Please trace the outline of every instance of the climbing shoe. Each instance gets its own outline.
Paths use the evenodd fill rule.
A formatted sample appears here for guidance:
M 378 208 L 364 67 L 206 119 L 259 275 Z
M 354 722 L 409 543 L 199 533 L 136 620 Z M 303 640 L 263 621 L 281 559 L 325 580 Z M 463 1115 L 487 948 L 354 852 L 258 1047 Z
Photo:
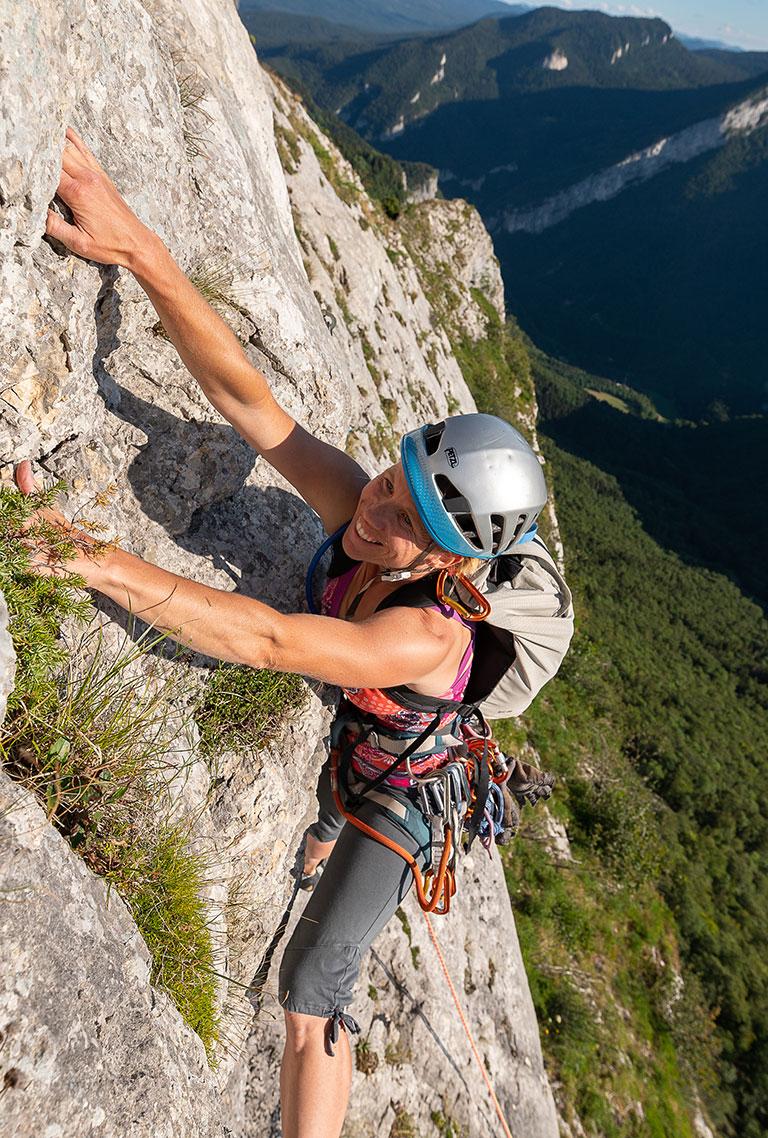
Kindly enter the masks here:
M 310 874 L 303 874 L 300 879 L 299 884 L 299 889 L 309 892 L 313 891 L 318 883 L 323 871 L 325 862 L 321 861 L 315 870 Z

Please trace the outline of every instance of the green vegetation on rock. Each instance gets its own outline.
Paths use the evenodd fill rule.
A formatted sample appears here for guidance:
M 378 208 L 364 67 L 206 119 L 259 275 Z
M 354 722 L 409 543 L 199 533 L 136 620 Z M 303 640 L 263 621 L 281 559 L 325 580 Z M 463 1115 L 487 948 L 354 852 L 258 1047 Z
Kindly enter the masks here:
M 75 546 L 53 523 L 33 516 L 38 509 L 53 506 L 61 486 L 28 497 L 10 489 L 0 490 L 0 587 L 9 608 L 9 629 L 17 656 L 16 681 L 0 737 L 0 760 L 6 773 L 32 791 L 52 822 L 93 871 L 103 877 L 128 904 L 152 957 L 151 981 L 165 989 L 212 1056 L 218 1028 L 208 908 L 202 896 L 205 863 L 193 849 L 184 826 L 172 818 L 168 789 L 184 768 L 184 752 L 173 754 L 184 728 L 185 693 L 160 652 L 166 637 L 148 632 L 111 646 L 100 627 L 83 628 L 94 615 L 90 602 L 77 591 L 83 581 L 59 568 L 57 576 L 43 577 L 31 571 L 29 541 L 42 541 L 64 564 Z
M 199 699 L 195 711 L 195 719 L 200 730 L 201 748 L 204 754 L 214 755 L 224 750 L 237 751 L 254 751 L 265 746 L 276 737 L 288 714 L 296 714 L 307 702 L 308 688 L 300 676 L 230 664 L 221 664 L 212 674 Z

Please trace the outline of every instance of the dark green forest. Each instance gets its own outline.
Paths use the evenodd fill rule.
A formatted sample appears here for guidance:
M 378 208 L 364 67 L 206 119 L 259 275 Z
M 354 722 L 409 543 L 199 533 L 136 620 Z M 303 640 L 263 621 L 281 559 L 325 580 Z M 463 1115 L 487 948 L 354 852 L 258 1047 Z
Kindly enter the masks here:
M 717 1030 L 709 1039 L 701 1007 L 695 1016 L 697 1048 L 717 1052 L 716 1083 L 706 1088 L 707 1105 L 719 1126 L 744 1138 L 759 1138 L 768 1128 L 768 943 L 764 916 L 768 908 L 768 792 L 765 778 L 768 749 L 767 689 L 768 626 L 761 612 L 725 575 L 699 566 L 689 546 L 686 563 L 675 550 L 673 510 L 664 520 L 666 533 L 644 519 L 654 497 L 651 491 L 635 506 L 621 479 L 579 456 L 590 444 L 564 449 L 585 425 L 583 419 L 564 432 L 552 414 L 550 370 L 540 355 L 533 362 L 542 412 L 540 428 L 553 475 L 570 582 L 575 591 L 579 631 L 572 660 L 529 717 L 530 738 L 546 757 L 563 763 L 566 817 L 577 844 L 595 853 L 619 889 L 636 888 L 639 867 L 643 886 L 656 888 L 672 914 L 684 972 L 693 977 Z M 621 450 L 641 449 L 649 430 L 665 431 L 663 426 L 597 402 L 587 435 L 602 439 L 601 455 L 609 450 L 621 472 Z M 684 509 L 686 486 L 676 491 L 662 436 L 653 451 L 663 464 L 650 478 Z M 681 1037 L 676 1043 L 680 1063 L 694 1066 Z M 664 516 L 665 500 L 655 505 L 656 516 Z
M 649 393 L 665 414 L 714 420 L 766 410 L 765 356 L 768 295 L 768 231 L 764 218 L 768 179 L 768 126 L 748 136 L 735 138 L 722 149 L 664 171 L 645 184 L 629 188 L 612 200 L 580 209 L 562 223 L 538 234 L 499 234 L 495 243 L 506 272 L 507 301 L 533 339 L 549 352 Z

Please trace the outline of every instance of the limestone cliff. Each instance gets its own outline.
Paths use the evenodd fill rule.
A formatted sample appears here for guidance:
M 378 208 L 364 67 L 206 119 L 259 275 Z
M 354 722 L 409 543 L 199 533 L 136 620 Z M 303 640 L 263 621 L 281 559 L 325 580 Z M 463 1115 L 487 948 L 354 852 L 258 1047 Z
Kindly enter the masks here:
M 662 137 L 646 148 L 628 155 L 620 161 L 562 190 L 536 206 L 504 211 L 500 216 L 488 219 L 492 230 L 501 229 L 509 233 L 522 232 L 537 234 L 560 223 L 577 210 L 597 202 L 608 201 L 635 184 L 655 177 L 672 165 L 688 162 L 701 155 L 720 148 L 736 137 L 748 135 L 764 126 L 768 119 L 768 94 L 764 88 L 718 116 L 703 120 L 667 137 Z
M 288 610 L 302 606 L 304 566 L 321 535 L 317 519 L 209 406 L 165 339 L 147 300 L 130 275 L 73 258 L 42 239 L 46 210 L 55 191 L 64 127 L 77 126 L 142 219 L 159 231 L 174 255 L 219 307 L 288 410 L 324 439 L 348 447 L 372 470 L 390 461 L 399 434 L 422 421 L 473 406 L 447 332 L 424 290 L 425 262 L 417 263 L 398 229 L 368 198 L 349 167 L 288 94 L 263 74 L 231 0 L 63 1 L 57 8 L 38 0 L 25 7 L 1 0 L 2 66 L 0 329 L 0 460 L 6 466 L 27 456 L 70 485 L 64 508 L 88 511 L 135 553 L 213 586 L 239 589 Z M 95 877 L 50 825 L 30 794 L 2 774 L 0 917 L 3 947 L 0 1019 L 4 1125 L 13 1136 L 269 1135 L 279 1133 L 276 1114 L 277 1009 L 270 1005 L 255 1023 L 243 993 L 283 912 L 298 844 L 309 814 L 332 695 L 313 684 L 305 709 L 285 722 L 280 739 L 253 755 L 221 753 L 214 772 L 196 748 L 196 728 L 185 724 L 185 784 L 175 808 L 185 811 L 215 867 L 208 892 L 219 982 L 221 1037 L 215 1069 L 171 1001 L 150 983 L 150 960 L 128 908 Z M 493 1124 L 417 910 L 411 904 L 376 945 L 356 1005 L 372 1060 L 359 1063 L 346 1134 L 486 1132 Z M 464 867 L 459 905 L 438 930 L 481 1050 L 514 1129 L 533 1138 L 555 1135 L 555 1116 L 501 869 L 480 851 Z M 475 289 L 500 306 L 501 286 L 490 243 L 475 214 L 457 212 L 456 202 L 419 204 L 441 263 L 451 263 L 467 329 L 482 334 Z M 204 682 L 205 661 L 165 664 Z M 120 616 L 106 606 L 107 637 L 119 631 Z M 115 484 L 109 504 L 93 495 Z

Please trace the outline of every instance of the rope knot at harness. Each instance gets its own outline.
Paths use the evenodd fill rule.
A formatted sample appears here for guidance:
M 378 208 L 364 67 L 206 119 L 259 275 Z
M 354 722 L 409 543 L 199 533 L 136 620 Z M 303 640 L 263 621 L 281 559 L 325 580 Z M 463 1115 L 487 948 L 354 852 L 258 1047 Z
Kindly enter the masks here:
M 360 1026 L 354 1018 L 342 1009 L 337 1008 L 330 1014 L 326 1032 L 326 1053 L 335 1057 L 334 1045 L 338 1042 L 341 1025 L 347 1032 L 357 1035 L 361 1032 Z

